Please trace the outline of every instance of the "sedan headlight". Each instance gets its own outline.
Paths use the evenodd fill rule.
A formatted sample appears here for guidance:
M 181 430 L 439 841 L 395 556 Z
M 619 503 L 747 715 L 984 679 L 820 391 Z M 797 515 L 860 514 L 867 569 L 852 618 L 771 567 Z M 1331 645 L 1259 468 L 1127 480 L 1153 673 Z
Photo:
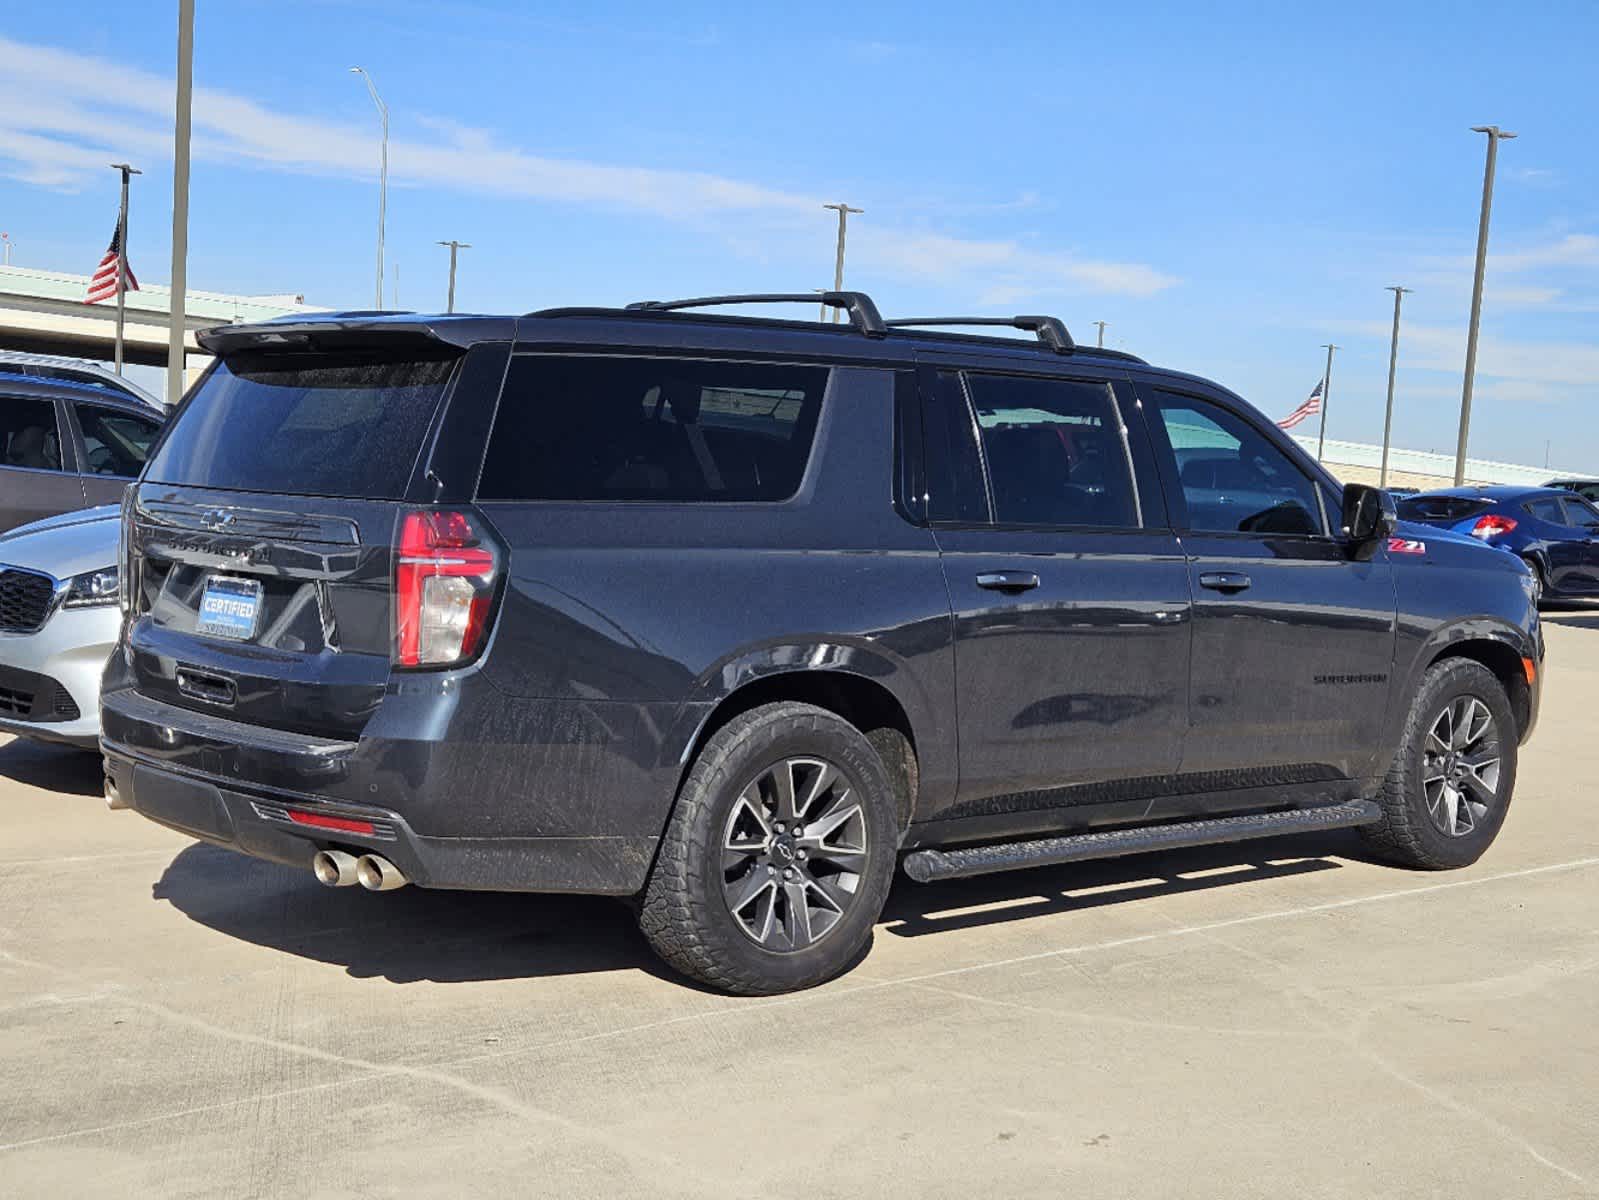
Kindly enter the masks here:
M 66 593 L 62 602 L 64 607 L 75 608 L 100 606 L 116 604 L 119 599 L 119 568 L 115 565 L 77 575 L 69 579 Z

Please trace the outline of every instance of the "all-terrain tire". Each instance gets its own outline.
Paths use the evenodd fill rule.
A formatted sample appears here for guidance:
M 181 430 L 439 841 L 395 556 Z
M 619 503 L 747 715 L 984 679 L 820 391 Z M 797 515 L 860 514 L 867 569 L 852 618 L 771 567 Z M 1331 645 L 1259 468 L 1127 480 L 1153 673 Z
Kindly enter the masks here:
M 1383 810 L 1383 820 L 1360 828 L 1361 836 L 1376 855 L 1396 864 L 1423 869 L 1440 870 L 1464 867 L 1476 861 L 1494 841 L 1506 817 L 1514 789 L 1517 768 L 1518 728 L 1502 683 L 1488 668 L 1473 660 L 1455 657 L 1434 665 L 1426 673 L 1411 706 L 1399 749 L 1376 798 Z M 1429 753 L 1438 749 L 1428 738 L 1442 715 L 1463 698 L 1474 698 L 1486 706 L 1497 731 L 1498 768 L 1491 802 L 1466 833 L 1448 834 L 1439 825 L 1429 811 L 1425 772 L 1440 769 L 1429 763 Z
M 888 893 L 897 856 L 897 821 L 892 785 L 882 762 L 862 732 L 830 711 L 802 703 L 784 702 L 760 706 L 733 719 L 706 741 L 681 789 L 639 906 L 639 926 L 655 951 L 673 968 L 719 991 L 745 995 L 773 994 L 811 987 L 842 973 L 864 956 Z M 803 949 L 771 950 L 751 937 L 731 911 L 724 890 L 724 836 L 735 802 L 774 764 L 811 756 L 836 766 L 862 807 L 866 854 L 853 897 L 831 930 Z

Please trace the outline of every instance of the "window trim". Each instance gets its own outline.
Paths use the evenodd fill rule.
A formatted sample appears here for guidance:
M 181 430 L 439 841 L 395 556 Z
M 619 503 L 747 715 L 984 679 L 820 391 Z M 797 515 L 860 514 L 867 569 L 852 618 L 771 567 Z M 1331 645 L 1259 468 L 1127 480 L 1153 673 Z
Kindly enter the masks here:
M 1059 372 L 1033 372 L 995 367 L 965 365 L 953 362 L 928 362 L 929 379 L 936 384 L 937 375 L 944 372 L 954 373 L 959 381 L 961 398 L 975 443 L 988 513 L 987 521 L 930 520 L 925 523 L 932 529 L 969 530 L 1091 532 L 1132 534 L 1149 532 L 1152 527 L 1146 519 L 1139 477 L 1130 442 L 1131 434 L 1124 412 L 1115 378 Z M 993 479 L 969 381 L 973 374 L 1001 378 L 1018 378 L 1103 388 L 1119 437 L 1136 524 L 1120 525 L 1008 522 L 999 520 L 994 494 Z
M 813 492 L 820 459 L 817 451 L 823 444 L 840 370 L 856 364 L 787 357 L 761 357 L 739 352 L 719 353 L 712 351 L 664 352 L 656 346 L 633 351 L 605 347 L 564 346 L 552 349 L 515 350 L 508 356 L 483 443 L 483 451 L 469 502 L 476 505 L 530 505 L 585 508 L 616 507 L 699 510 L 710 504 L 727 511 L 749 508 L 766 510 L 805 503 Z M 767 367 L 791 366 L 826 373 L 804 467 L 792 494 L 777 500 L 510 498 L 483 498 L 480 493 L 492 441 L 511 376 L 519 359 L 569 358 L 728 363 Z
M 1327 511 L 1322 485 L 1324 481 L 1311 472 L 1258 421 L 1235 404 L 1192 387 L 1172 386 L 1157 380 L 1135 380 L 1141 398 L 1148 392 L 1148 403 L 1142 406 L 1146 428 L 1153 444 L 1157 471 L 1162 480 L 1172 528 L 1180 534 L 1239 540 L 1291 540 L 1308 543 L 1337 543 L 1341 540 L 1333 533 L 1334 523 Z M 1171 444 L 1158 397 L 1159 393 L 1212 406 L 1249 426 L 1280 453 L 1287 462 L 1306 482 L 1315 497 L 1322 524 L 1322 532 L 1310 534 L 1215 530 L 1199 529 L 1192 525 L 1185 492 L 1177 472 L 1175 451 Z

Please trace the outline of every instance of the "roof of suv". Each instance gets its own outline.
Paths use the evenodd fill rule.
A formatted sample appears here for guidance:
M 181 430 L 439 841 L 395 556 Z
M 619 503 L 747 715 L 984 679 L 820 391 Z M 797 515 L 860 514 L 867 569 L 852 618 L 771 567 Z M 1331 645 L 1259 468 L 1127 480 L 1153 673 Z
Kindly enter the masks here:
M 530 340 L 538 337 L 539 325 L 561 321 L 598 322 L 635 328 L 696 325 L 766 334 L 824 335 L 839 340 L 828 352 L 844 356 L 883 358 L 881 346 L 970 347 L 1032 355 L 1061 355 L 1143 364 L 1144 360 L 1123 351 L 1076 345 L 1059 319 L 1041 316 L 933 318 L 884 321 L 864 293 L 841 292 L 818 295 L 765 295 L 754 297 L 720 297 L 666 303 L 646 302 L 625 307 L 562 307 L 514 316 L 358 311 L 287 317 L 253 325 L 220 326 L 199 334 L 201 345 L 219 355 L 242 349 L 353 347 L 374 340 L 406 339 L 462 348 L 484 341 Z M 695 311 L 710 305 L 780 302 L 826 303 L 849 312 L 851 320 L 833 323 Z M 1034 333 L 1037 340 L 942 331 L 941 326 L 1001 326 Z
M 167 409 L 140 400 L 136 396 L 101 387 L 92 383 L 19 372 L 0 371 L 0 390 L 12 396 L 32 396 L 44 399 L 58 397 L 91 403 L 105 407 L 122 409 L 161 422 L 167 418 Z

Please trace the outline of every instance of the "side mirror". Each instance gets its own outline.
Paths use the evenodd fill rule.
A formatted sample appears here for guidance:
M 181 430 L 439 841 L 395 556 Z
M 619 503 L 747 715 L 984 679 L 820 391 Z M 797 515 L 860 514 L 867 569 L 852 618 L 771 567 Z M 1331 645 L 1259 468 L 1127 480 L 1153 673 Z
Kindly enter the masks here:
M 1341 534 L 1348 541 L 1358 546 L 1370 544 L 1393 535 L 1397 527 L 1398 518 L 1394 500 L 1385 490 L 1364 484 L 1350 483 L 1344 487 L 1341 520 Z

